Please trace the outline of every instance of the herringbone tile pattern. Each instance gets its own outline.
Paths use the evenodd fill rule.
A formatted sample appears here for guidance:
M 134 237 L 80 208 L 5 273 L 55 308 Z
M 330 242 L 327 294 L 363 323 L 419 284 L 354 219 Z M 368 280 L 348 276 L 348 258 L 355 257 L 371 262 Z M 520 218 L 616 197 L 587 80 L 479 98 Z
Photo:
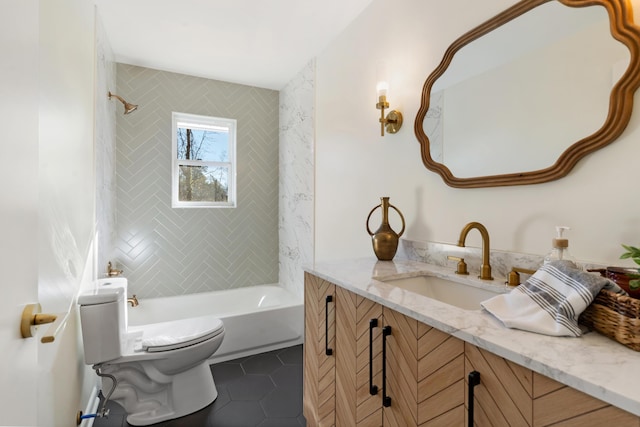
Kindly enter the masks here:
M 129 101 L 141 105 L 136 112 L 125 116 L 120 113 L 117 118 L 116 171 L 117 192 L 116 213 L 117 235 L 113 257 L 129 278 L 131 291 L 142 297 L 155 297 L 225 289 L 267 283 L 278 283 L 278 92 L 121 64 L 117 65 L 117 93 Z M 173 111 L 237 119 L 237 208 L 194 208 L 172 209 L 171 204 L 171 115 Z

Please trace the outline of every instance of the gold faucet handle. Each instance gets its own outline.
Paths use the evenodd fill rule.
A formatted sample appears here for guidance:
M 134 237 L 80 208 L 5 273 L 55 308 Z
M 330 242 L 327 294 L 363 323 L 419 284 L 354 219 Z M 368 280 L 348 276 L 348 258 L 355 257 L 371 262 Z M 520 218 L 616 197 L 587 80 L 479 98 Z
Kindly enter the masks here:
M 121 275 L 122 273 L 123 275 L 123 270 L 119 270 L 114 268 L 110 260 L 107 265 L 107 277 L 116 277 Z
M 464 258 L 457 257 L 453 256 L 448 256 L 446 257 L 450 260 L 458 261 L 457 266 L 456 274 L 464 275 L 468 275 L 469 273 L 468 272 L 467 265 L 464 260 Z
M 512 267 L 511 271 L 508 275 L 507 285 L 510 286 L 519 286 L 520 284 L 520 274 L 518 273 L 522 273 L 531 275 L 535 273 L 536 271 L 534 270 L 516 267 Z

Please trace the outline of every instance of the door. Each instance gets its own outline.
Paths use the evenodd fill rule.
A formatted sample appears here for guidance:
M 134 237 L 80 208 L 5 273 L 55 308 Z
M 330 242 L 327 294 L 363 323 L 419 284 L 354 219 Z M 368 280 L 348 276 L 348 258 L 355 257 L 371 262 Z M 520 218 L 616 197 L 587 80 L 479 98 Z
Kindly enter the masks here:
M 0 285 L 0 377 L 0 425 L 25 426 L 37 426 L 37 401 L 31 398 L 37 389 L 37 345 L 35 339 L 21 339 L 19 323 L 24 304 L 37 301 L 38 262 L 37 258 L 38 224 L 38 18 L 38 2 L 34 0 L 0 0 L 0 81 L 0 114 L 2 125 L 2 136 L 0 140 L 0 237 L 0 267 L 2 274 Z
M 0 266 L 2 273 L 0 291 L 0 426 L 29 426 L 72 425 L 78 408 L 82 372 L 78 368 L 80 353 L 77 347 L 74 300 L 82 281 L 92 274 L 90 250 L 94 233 L 94 112 L 95 108 L 94 67 L 95 62 L 94 29 L 94 4 L 85 0 L 0 0 L 0 121 L 2 128 L 0 140 Z M 50 344 L 41 344 L 37 338 L 23 339 L 20 335 L 20 317 L 26 304 L 40 302 L 45 312 L 71 314 L 63 334 Z M 38 335 L 46 331 L 44 326 Z

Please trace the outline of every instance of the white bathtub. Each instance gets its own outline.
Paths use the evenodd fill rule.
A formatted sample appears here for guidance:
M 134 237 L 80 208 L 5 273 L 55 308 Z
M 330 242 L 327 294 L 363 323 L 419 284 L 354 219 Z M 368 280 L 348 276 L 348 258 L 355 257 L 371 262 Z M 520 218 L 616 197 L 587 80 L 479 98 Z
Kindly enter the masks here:
M 139 306 L 128 308 L 128 322 L 132 326 L 213 314 L 222 319 L 225 329 L 225 335 L 222 345 L 209 361 L 215 363 L 299 344 L 303 341 L 304 316 L 303 301 L 284 288 L 276 285 L 260 285 L 228 290 L 139 300 Z

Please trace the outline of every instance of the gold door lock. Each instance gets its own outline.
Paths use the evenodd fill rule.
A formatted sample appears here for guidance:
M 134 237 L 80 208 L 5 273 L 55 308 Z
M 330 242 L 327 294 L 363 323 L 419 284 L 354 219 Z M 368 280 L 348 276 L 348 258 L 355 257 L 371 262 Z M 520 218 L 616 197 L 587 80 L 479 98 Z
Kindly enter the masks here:
M 34 337 L 33 328 L 43 324 L 55 323 L 58 318 L 58 315 L 41 313 L 41 307 L 39 303 L 35 303 L 33 304 L 27 304 L 23 310 L 22 315 L 20 328 L 22 337 L 25 338 Z M 60 329 L 58 325 L 53 334 L 48 334 L 41 339 L 41 342 L 46 343 L 54 341 L 56 333 Z

